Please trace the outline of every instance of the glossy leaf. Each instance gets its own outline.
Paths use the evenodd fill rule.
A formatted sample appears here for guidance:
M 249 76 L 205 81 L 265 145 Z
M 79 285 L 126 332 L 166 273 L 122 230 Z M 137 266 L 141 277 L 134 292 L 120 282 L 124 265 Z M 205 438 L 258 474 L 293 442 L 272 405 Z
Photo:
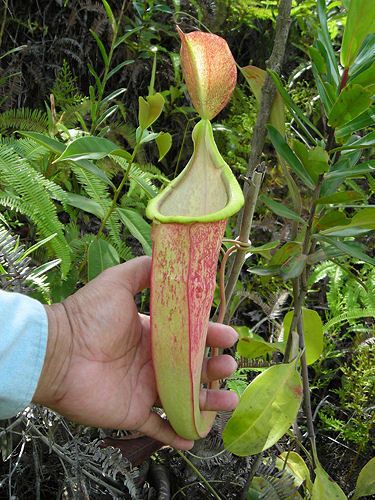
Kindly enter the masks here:
M 22 136 L 28 137 L 32 139 L 36 142 L 44 146 L 52 152 L 59 155 L 63 154 L 66 148 L 65 144 L 62 143 L 44 134 L 39 133 L 35 132 L 19 132 Z M 90 172 L 97 177 L 103 180 L 107 184 L 113 186 L 111 181 L 102 170 L 88 160 L 81 160 L 76 163 L 82 168 Z
M 300 216 L 291 209 L 287 207 L 283 204 L 272 199 L 264 195 L 259 196 L 259 200 L 263 202 L 267 207 L 277 215 L 284 218 L 297 221 L 304 224 L 305 222 Z
M 104 217 L 104 212 L 102 207 L 95 201 L 91 199 L 84 196 L 73 193 L 66 192 L 66 197 L 68 204 L 86 212 L 90 213 L 101 219 Z
M 323 241 L 337 248 L 345 254 L 349 255 L 361 261 L 366 262 L 374 266 L 375 266 L 375 259 L 366 254 L 356 245 L 346 241 L 342 241 L 334 237 L 328 236 L 323 236 L 319 235 L 318 238 Z
M 109 243 L 105 240 L 101 238 L 93 240 L 88 249 L 88 255 L 87 259 L 88 265 L 88 281 L 93 279 L 106 269 L 114 266 L 119 264 L 120 260 L 119 256 L 115 248 Z
M 141 244 L 146 255 L 151 255 L 152 253 L 151 231 L 151 227 L 142 217 L 137 211 L 132 209 L 118 208 L 117 210 L 121 220 L 127 229 Z
M 92 136 L 87 136 L 85 137 L 80 137 L 74 140 L 68 145 L 60 156 L 53 162 L 66 161 L 97 160 L 105 157 L 111 154 L 114 154 L 129 159 L 130 155 L 125 151 L 119 149 L 117 145 L 105 138 Z
M 321 197 L 317 200 L 317 204 L 323 205 L 334 204 L 343 204 L 347 203 L 350 204 L 355 201 L 362 200 L 364 197 L 364 195 L 355 191 L 344 191 L 340 192 L 330 195 Z
M 307 259 L 307 255 L 303 254 L 298 255 L 293 256 L 285 262 L 283 264 L 280 269 L 280 276 L 285 280 L 294 279 L 301 275 L 306 265 Z
M 224 446 L 231 452 L 240 456 L 254 455 L 263 451 L 274 445 L 288 430 L 296 418 L 302 399 L 302 383 L 301 378 L 296 368 L 296 361 L 288 364 L 283 364 L 270 367 L 254 379 L 244 392 L 238 405 L 226 426 L 223 433 Z
M 279 248 L 272 257 L 271 262 L 270 260 L 270 265 L 281 265 L 283 264 L 292 257 L 298 255 L 302 254 L 302 248 L 301 244 L 293 241 L 285 243 L 280 249 Z
M 372 125 L 375 121 L 375 108 L 373 105 L 371 108 L 362 113 L 358 116 L 352 120 L 347 123 L 342 124 L 341 126 L 335 130 L 335 136 L 337 141 L 341 141 L 351 134 Z
M 319 219 L 316 224 L 316 230 L 321 231 L 337 226 L 344 226 L 349 224 L 350 220 L 346 216 L 344 212 L 337 210 L 330 210 L 321 217 Z
M 316 475 L 312 490 L 311 500 L 346 500 L 347 498 L 342 490 L 337 483 L 333 481 L 318 462 L 317 468 L 315 470 Z
M 339 80 L 339 71 L 335 53 L 332 44 L 328 28 L 326 9 L 326 4 L 325 0 L 317 0 L 317 7 L 320 24 L 320 28 L 318 32 L 318 40 L 321 44 L 324 49 L 327 66 L 327 74 L 330 83 L 337 87 Z
M 364 136 L 356 139 L 351 142 L 346 144 L 340 148 L 337 148 L 334 150 L 347 149 L 364 148 L 369 147 L 375 145 L 375 131 L 372 131 Z
M 375 32 L 375 3 L 370 0 L 352 0 L 349 5 L 349 9 L 341 47 L 340 59 L 341 63 L 344 68 L 349 68 L 352 64 L 363 42 L 368 34 Z
M 375 458 L 372 458 L 362 469 L 359 474 L 356 484 L 355 492 L 354 493 L 353 500 L 356 500 L 361 497 L 375 495 Z
M 293 150 L 300 160 L 308 173 L 309 173 L 314 182 L 317 182 L 319 175 L 328 171 L 328 167 L 329 155 L 321 146 L 317 146 L 311 149 L 307 148 L 305 144 L 297 140 L 293 140 Z
M 375 61 L 375 32 L 366 37 L 356 58 L 354 62 L 349 69 L 349 73 L 350 77 L 348 81 L 350 83 L 352 78 L 354 79 L 369 68 L 369 66 L 372 66 Z
M 140 96 L 139 99 L 139 111 L 138 115 L 139 123 L 140 128 L 144 130 L 148 128 L 157 120 L 161 113 L 163 109 L 165 101 L 163 96 L 159 92 L 154 94 L 146 97 L 146 99 Z
M 268 124 L 268 132 L 273 145 L 278 153 L 288 164 L 294 172 L 309 188 L 313 189 L 315 186 L 314 180 L 312 178 L 298 158 L 280 134 L 275 128 Z
M 211 120 L 223 109 L 229 100 L 236 85 L 237 77 L 237 73 L 236 64 L 226 41 L 219 36 L 213 34 L 196 31 L 186 34 L 177 28 L 181 41 L 181 48 L 180 55 L 182 68 L 188 91 L 192 100 L 194 107 L 201 117 Z
M 371 92 L 360 85 L 356 84 L 347 84 L 339 95 L 330 112 L 328 118 L 329 125 L 334 128 L 342 126 L 359 116 L 368 109 L 371 104 Z
M 161 161 L 168 152 L 170 149 L 172 145 L 172 136 L 168 133 L 160 133 L 156 139 L 156 143 L 158 148 L 159 156 L 158 162 L 159 161 Z
M 306 486 L 309 491 L 313 490 L 312 489 L 312 483 L 310 477 L 310 473 L 308 468 L 305 462 L 301 456 L 297 453 L 293 451 L 281 453 L 276 460 L 276 465 L 279 470 L 283 470 L 285 466 L 287 472 L 293 476 L 294 480 L 294 485 L 299 488 L 303 482 L 306 482 Z
M 280 351 L 280 343 L 271 343 L 267 342 L 260 336 L 252 332 L 249 328 L 245 327 L 237 327 L 236 330 L 239 334 L 240 338 L 237 344 L 237 354 L 243 357 L 251 359 L 255 359 L 263 356 L 269 353 L 274 352 Z
M 354 215 L 349 223 L 342 226 L 337 226 L 331 227 L 323 231 L 322 230 L 322 234 L 328 234 L 332 236 L 338 236 L 342 237 L 349 236 L 353 236 L 365 233 L 375 229 L 375 207 L 373 208 L 365 208 L 359 211 Z
M 365 174 L 375 171 L 375 160 L 372 160 L 365 162 L 355 166 L 355 167 L 348 169 L 349 168 L 344 168 L 330 171 L 325 177 L 327 179 L 337 179 L 354 178 L 363 176 Z
M 301 124 L 306 124 L 310 128 L 320 137 L 322 137 L 321 133 L 308 118 L 304 112 L 296 105 L 288 93 L 285 89 L 282 83 L 278 74 L 270 70 L 269 72 L 274 82 L 277 89 L 285 104 L 293 114 L 297 121 Z M 271 122 L 272 126 L 274 124 Z
M 255 66 L 247 66 L 240 69 L 255 96 L 259 107 L 261 100 L 261 95 L 267 72 Z M 281 135 L 285 135 L 285 113 L 283 100 L 278 90 L 276 93 L 272 105 L 270 115 L 270 124 L 277 129 Z
M 303 308 L 302 311 L 302 319 L 305 343 L 306 355 L 306 361 L 309 366 L 319 359 L 323 351 L 323 324 L 321 319 L 317 312 L 311 309 Z M 284 331 L 284 341 L 288 338 L 293 316 L 293 311 L 289 311 L 285 316 L 283 321 Z

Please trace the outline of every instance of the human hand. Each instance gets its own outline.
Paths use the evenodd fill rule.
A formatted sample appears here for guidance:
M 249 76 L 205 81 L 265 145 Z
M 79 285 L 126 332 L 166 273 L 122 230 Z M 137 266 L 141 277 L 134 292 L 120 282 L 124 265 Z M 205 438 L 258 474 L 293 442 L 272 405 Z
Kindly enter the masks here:
M 50 408 L 76 422 L 91 426 L 119 429 L 137 430 L 157 440 L 177 448 L 190 449 L 194 442 L 182 438 L 175 433 L 168 422 L 152 411 L 158 400 L 150 346 L 150 324 L 149 317 L 138 313 L 134 300 L 134 295 L 149 285 L 151 258 L 141 257 L 107 270 L 87 285 L 61 303 L 46 307 L 49 327 L 48 344 L 43 370 L 33 400 Z M 236 363 L 230 355 L 221 355 L 203 362 L 202 384 L 228 376 L 236 369 Z M 232 410 L 237 404 L 237 395 L 229 391 L 201 390 L 201 410 Z M 237 339 L 237 333 L 227 325 L 209 324 L 207 345 L 213 347 L 230 347 Z

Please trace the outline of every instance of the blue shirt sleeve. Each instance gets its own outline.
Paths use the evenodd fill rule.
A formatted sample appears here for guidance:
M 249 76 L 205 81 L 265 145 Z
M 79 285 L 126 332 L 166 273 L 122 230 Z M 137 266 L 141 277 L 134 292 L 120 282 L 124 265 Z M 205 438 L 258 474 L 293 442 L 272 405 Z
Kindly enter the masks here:
M 48 333 L 48 324 L 46 311 L 42 304 L 32 298 L 16 293 L 0 291 L 0 419 L 9 418 L 25 408 L 32 400 L 42 369 L 46 352 Z

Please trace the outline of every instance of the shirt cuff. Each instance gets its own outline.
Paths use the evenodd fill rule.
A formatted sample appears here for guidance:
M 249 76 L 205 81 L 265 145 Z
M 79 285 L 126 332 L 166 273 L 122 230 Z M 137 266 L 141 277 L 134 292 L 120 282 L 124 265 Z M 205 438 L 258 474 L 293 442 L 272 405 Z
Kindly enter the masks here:
M 0 291 L 0 419 L 8 418 L 15 415 L 29 405 L 35 392 L 43 366 L 46 352 L 48 335 L 48 323 L 46 310 L 42 304 L 36 300 L 20 294 Z

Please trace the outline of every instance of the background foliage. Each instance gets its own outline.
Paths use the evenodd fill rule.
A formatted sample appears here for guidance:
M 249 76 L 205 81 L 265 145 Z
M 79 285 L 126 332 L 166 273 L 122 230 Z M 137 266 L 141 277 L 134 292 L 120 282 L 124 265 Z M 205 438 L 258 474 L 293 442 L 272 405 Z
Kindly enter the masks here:
M 226 38 L 240 67 L 251 65 L 264 68 L 272 48 L 278 1 L 160 0 L 112 2 L 113 18 L 105 2 L 69 0 L 31 1 L 5 0 L 1 6 L 0 39 L 0 285 L 3 289 L 28 293 L 47 303 L 61 300 L 99 273 L 102 269 L 151 250 L 150 227 L 143 214 L 148 200 L 181 171 L 192 151 L 190 136 L 196 118 L 186 93 L 178 58 L 179 44 L 174 25 L 177 21 L 185 31 L 206 28 Z M 357 176 L 333 176 L 320 197 L 351 193 L 321 204 L 317 223 L 327 239 L 310 255 L 306 307 L 318 313 L 314 332 L 321 329 L 322 351 L 309 369 L 313 415 L 321 464 L 348 495 L 353 490 L 360 470 L 369 461 L 374 444 L 374 342 L 375 292 L 373 212 L 375 184 L 373 172 L 374 130 L 372 99 L 374 60 L 366 59 L 368 80 L 361 80 L 369 99 L 367 109 L 364 102 L 358 128 L 352 123 L 358 116 L 340 122 L 340 112 L 332 114 L 332 81 L 337 76 L 322 59 L 322 36 L 332 40 L 332 51 L 339 52 L 346 18 L 345 5 L 337 1 L 326 1 L 327 32 L 322 35 L 316 0 L 293 2 L 291 31 L 279 90 L 285 89 L 309 124 L 301 120 L 292 106 L 286 106 L 286 134 L 294 156 L 305 166 L 309 164 L 304 151 L 328 142 L 330 151 L 357 139 L 359 145 L 332 154 L 330 163 L 339 163 L 337 170 L 367 164 Z M 143 460 L 131 449 L 101 448 L 101 443 L 120 436 L 116 432 L 79 427 L 48 410 L 33 407 L 0 427 L 1 452 L 0 489 L 3 498 L 87 498 L 123 498 L 209 498 L 211 494 L 193 470 L 192 463 L 224 498 L 298 498 L 311 496 L 313 472 L 309 458 L 305 415 L 299 414 L 293 433 L 286 434 L 277 444 L 257 457 L 238 457 L 223 448 L 222 433 L 230 415 L 220 415 L 209 437 L 196 443 L 193 453 L 182 456 L 171 450 L 162 450 Z M 236 352 L 240 368 L 226 384 L 241 394 L 257 373 L 281 360 L 280 336 L 287 313 L 293 309 L 293 280 L 299 277 L 294 252 L 303 239 L 295 224 L 308 219 L 312 196 L 301 178 L 296 178 L 300 206 L 286 184 L 280 158 L 285 140 L 272 131 L 263 156 L 267 168 L 252 230 L 252 251 L 237 284 L 229 315 L 242 336 Z M 219 149 L 239 179 L 246 173 L 251 139 L 257 115 L 257 101 L 241 76 L 229 107 L 220 114 L 214 128 Z M 283 452 L 303 454 L 309 471 L 298 485 L 295 474 L 280 463 Z M 139 128 L 139 100 L 143 95 L 159 99 L 160 115 Z M 140 309 L 148 313 L 147 292 L 139 300 Z M 365 223 L 356 224 L 355 214 L 366 209 L 372 212 L 363 212 Z M 283 274 L 263 271 L 267 268 L 283 267 Z M 226 236 L 233 236 L 236 222 L 232 220 Z M 328 116 L 337 133 L 334 137 L 327 123 Z M 324 163 L 323 153 L 312 159 Z M 251 470 L 257 473 L 250 487 Z

